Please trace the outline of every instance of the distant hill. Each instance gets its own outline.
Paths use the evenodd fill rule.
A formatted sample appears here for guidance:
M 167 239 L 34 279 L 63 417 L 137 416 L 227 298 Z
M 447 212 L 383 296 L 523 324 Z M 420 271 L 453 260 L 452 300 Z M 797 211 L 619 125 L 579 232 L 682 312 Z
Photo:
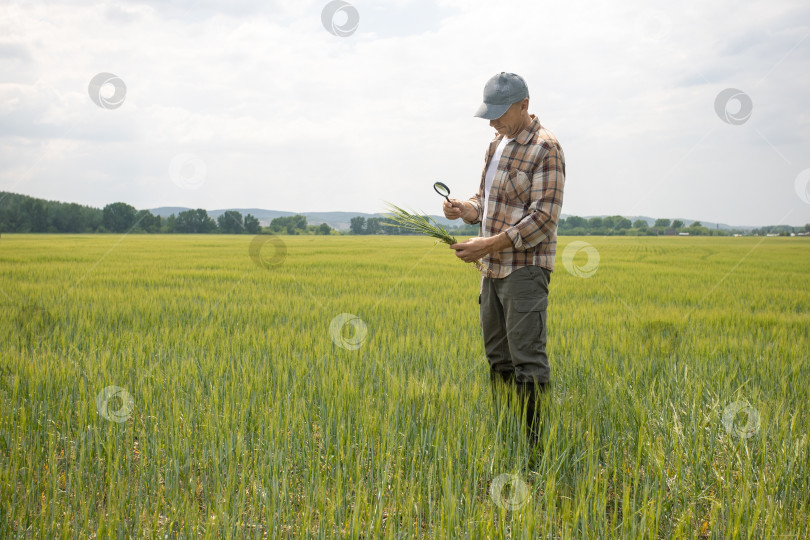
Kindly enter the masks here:
M 349 230 L 350 218 L 358 216 L 367 218 L 374 217 L 386 217 L 383 213 L 344 212 L 340 211 L 332 212 L 293 212 L 252 208 L 228 208 L 207 211 L 210 216 L 215 219 L 224 212 L 230 210 L 235 210 L 244 215 L 250 214 L 259 219 L 262 226 L 266 226 L 275 218 L 299 214 L 306 216 L 308 224 L 317 225 L 324 223 L 337 230 L 344 231 Z M 748 231 L 756 228 L 752 226 L 732 226 L 727 224 L 711 222 L 700 220 L 701 224 L 709 229 L 732 230 L 741 230 Z M 161 207 L 148 210 L 152 213 L 164 217 L 191 209 L 183 207 Z M 460 220 L 450 221 L 443 216 L 435 215 L 430 216 L 443 226 L 455 226 L 461 224 Z M 655 223 L 655 218 L 644 216 L 623 216 L 633 221 L 640 219 L 644 220 L 651 226 Z M 675 217 L 674 219 L 680 219 L 687 226 L 696 221 Z M 579 216 L 587 219 L 594 217 L 607 217 L 608 213 L 596 216 Z M 563 213 L 561 218 L 568 218 L 568 214 Z
M 364 212 L 286 212 L 282 210 L 268 210 L 261 208 L 223 208 L 218 210 L 208 210 L 208 215 L 215 219 L 229 210 L 235 210 L 244 216 L 249 214 L 258 219 L 261 226 L 266 226 L 277 217 L 293 216 L 299 214 L 306 217 L 308 225 L 319 225 L 324 222 L 337 231 L 348 231 L 351 219 L 358 216 L 366 218 L 374 217 L 379 218 L 385 217 L 385 214 L 368 214 Z M 165 217 L 192 209 L 175 206 L 163 206 L 149 209 L 155 216 Z M 461 221 L 451 221 L 442 216 L 432 216 L 435 220 L 443 225 L 459 225 Z
M 231 210 L 237 211 L 244 215 L 250 214 L 257 218 L 262 226 L 267 226 L 274 218 L 292 216 L 297 214 L 304 215 L 307 219 L 307 223 L 311 225 L 318 225 L 325 222 L 331 227 L 340 231 L 348 231 L 351 218 L 359 216 L 366 218 L 383 218 L 386 214 L 380 213 L 346 212 L 339 211 L 331 212 L 293 212 L 251 208 L 228 208 L 226 209 L 207 210 L 207 213 L 214 219 L 225 212 Z M 180 207 L 158 207 L 149 210 L 152 214 L 167 217 L 172 214 L 176 215 L 183 211 L 190 210 L 190 208 Z M 462 224 L 459 220 L 454 221 L 448 220 L 442 216 L 431 216 L 439 223 L 446 226 L 452 226 Z

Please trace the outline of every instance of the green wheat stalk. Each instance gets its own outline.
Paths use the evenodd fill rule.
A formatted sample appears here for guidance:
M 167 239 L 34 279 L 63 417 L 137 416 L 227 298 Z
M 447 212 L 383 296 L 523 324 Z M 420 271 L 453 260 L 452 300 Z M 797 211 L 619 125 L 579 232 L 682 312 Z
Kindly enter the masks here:
M 415 233 L 422 234 L 435 238 L 448 245 L 456 243 L 456 238 L 449 233 L 445 228 L 429 216 L 409 212 L 391 203 L 386 203 L 391 214 L 388 218 L 392 221 L 386 224 L 408 230 Z
M 457 243 L 456 238 L 430 216 L 407 211 L 389 202 L 385 202 L 391 215 L 387 216 L 390 221 L 385 224 L 404 229 L 419 234 L 423 234 L 434 238 L 449 245 Z M 479 259 L 473 262 L 478 270 L 482 269 L 481 263 Z

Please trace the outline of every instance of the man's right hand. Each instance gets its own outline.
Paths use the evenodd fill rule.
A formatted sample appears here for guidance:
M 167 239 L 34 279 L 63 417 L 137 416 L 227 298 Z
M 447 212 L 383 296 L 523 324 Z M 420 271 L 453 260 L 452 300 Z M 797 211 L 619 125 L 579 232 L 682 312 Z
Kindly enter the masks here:
M 443 208 L 444 214 L 447 219 L 455 220 L 463 216 L 468 209 L 465 206 L 465 202 L 456 200 L 451 198 L 449 202 L 445 201 L 443 204 Z

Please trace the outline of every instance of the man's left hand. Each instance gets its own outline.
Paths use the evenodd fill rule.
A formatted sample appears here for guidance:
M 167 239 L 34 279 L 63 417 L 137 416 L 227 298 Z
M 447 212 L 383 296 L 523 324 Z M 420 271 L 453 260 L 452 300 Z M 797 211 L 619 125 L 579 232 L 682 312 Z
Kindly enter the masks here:
M 493 252 L 500 251 L 512 245 L 511 241 L 505 233 L 501 233 L 493 237 L 475 237 L 462 242 L 450 245 L 450 248 L 456 250 L 456 256 L 465 262 L 469 263 L 482 258 L 488 254 Z

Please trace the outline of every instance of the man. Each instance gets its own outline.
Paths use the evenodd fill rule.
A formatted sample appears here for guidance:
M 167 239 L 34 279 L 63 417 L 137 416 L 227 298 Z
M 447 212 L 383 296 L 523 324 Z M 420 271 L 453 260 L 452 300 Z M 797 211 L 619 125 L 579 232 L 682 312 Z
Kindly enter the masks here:
M 449 219 L 461 218 L 468 224 L 480 223 L 480 236 L 450 246 L 464 262 L 482 261 L 482 280 L 479 298 L 481 323 L 494 400 L 497 405 L 497 387 L 503 384 L 514 385 L 521 403 L 525 403 L 525 423 L 532 446 L 540 442 L 535 410 L 538 394 L 544 392 L 549 384 L 550 368 L 546 350 L 546 315 L 548 287 L 556 253 L 556 231 L 562 203 L 565 171 L 564 154 L 556 137 L 541 124 L 534 114 L 528 114 L 529 94 L 525 81 L 518 75 L 503 72 L 489 79 L 484 88 L 484 102 L 474 115 L 488 120 L 497 133 L 487 151 L 478 193 L 466 201 L 451 199 L 443 204 L 444 215 Z

